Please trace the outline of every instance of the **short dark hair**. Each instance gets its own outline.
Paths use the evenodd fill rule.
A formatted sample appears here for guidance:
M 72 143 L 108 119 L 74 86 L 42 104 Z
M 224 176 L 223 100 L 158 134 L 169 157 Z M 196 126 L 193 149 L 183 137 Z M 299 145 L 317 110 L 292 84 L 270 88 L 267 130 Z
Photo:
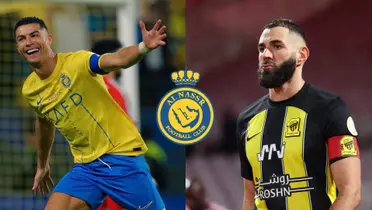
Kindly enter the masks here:
M 101 55 L 107 53 L 111 53 L 115 52 L 121 48 L 122 48 L 122 45 L 119 40 L 115 39 L 102 39 L 104 40 L 100 40 L 94 43 L 91 50 L 92 52 Z
M 292 20 L 283 18 L 279 18 L 274 20 L 268 24 L 264 26 L 264 29 L 270 29 L 276 27 L 284 27 L 288 29 L 289 29 L 290 32 L 293 32 L 299 35 L 304 39 L 305 43 L 307 43 L 307 37 L 305 33 L 300 26 L 293 22 Z
M 48 29 L 45 23 L 42 19 L 32 16 L 34 17 L 25 17 L 17 21 L 14 27 L 14 35 L 15 35 L 17 28 L 23 25 L 33 24 L 34 23 L 39 24 L 40 28 L 42 29 L 46 29 L 48 32 Z

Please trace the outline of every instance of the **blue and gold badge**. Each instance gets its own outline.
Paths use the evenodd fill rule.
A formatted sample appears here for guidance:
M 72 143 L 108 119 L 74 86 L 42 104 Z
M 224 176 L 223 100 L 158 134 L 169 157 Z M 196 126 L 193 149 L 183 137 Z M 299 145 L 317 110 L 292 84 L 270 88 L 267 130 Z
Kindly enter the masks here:
M 61 74 L 61 82 L 64 87 L 69 88 L 71 84 L 71 80 L 66 74 L 62 73 Z
M 164 96 L 159 104 L 157 111 L 157 123 L 163 135 L 170 140 L 178 144 L 187 145 L 196 143 L 202 140 L 210 131 L 213 125 L 214 119 L 214 110 L 210 101 L 204 93 L 193 87 L 198 82 L 200 77 L 199 73 L 188 70 L 183 70 L 172 73 L 171 78 L 176 85 L 178 87 L 170 91 Z

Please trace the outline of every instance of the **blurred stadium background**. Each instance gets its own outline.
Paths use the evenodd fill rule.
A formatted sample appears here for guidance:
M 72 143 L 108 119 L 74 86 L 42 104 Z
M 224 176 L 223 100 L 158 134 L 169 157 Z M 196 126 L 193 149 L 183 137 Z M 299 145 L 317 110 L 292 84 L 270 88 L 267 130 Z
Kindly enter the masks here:
M 201 72 L 201 80 L 196 86 L 208 95 L 215 107 L 216 119 L 213 130 L 209 136 L 199 144 L 187 148 L 187 162 L 186 174 L 188 178 L 197 177 L 205 184 L 208 199 L 219 203 L 232 210 L 241 210 L 243 192 L 242 179 L 240 175 L 240 164 L 236 147 L 235 130 L 236 117 L 247 105 L 268 92 L 264 89 L 259 87 L 256 74 L 258 56 L 257 49 L 257 43 L 264 25 L 276 18 L 283 17 L 292 19 L 303 27 L 309 38 L 310 57 L 304 68 L 304 77 L 309 82 L 340 95 L 347 103 L 351 111 L 359 133 L 362 163 L 363 194 L 359 210 L 372 210 L 372 169 L 370 165 L 372 158 L 371 140 L 372 116 L 371 61 L 372 55 L 370 37 L 372 37 L 372 29 L 368 26 L 372 17 L 372 1 L 366 0 L 288 0 L 274 1 L 238 0 L 187 0 L 186 5 L 187 13 L 186 17 L 187 29 L 187 62 L 188 68 Z
M 125 94 L 129 113 L 143 133 L 145 140 L 153 140 L 151 145 L 157 149 L 159 155 L 151 156 L 148 164 L 156 164 L 153 176 L 158 182 L 159 189 L 168 209 L 183 209 L 185 205 L 184 193 L 185 167 L 185 157 L 184 147 L 175 144 L 163 138 L 156 127 L 156 107 L 162 96 L 173 87 L 170 78 L 170 73 L 175 70 L 183 69 L 185 65 L 185 5 L 184 0 L 87 0 L 65 0 L 35 1 L 13 1 L 0 2 L 0 210 L 38 210 L 44 207 L 47 197 L 34 197 L 31 190 L 36 164 L 36 154 L 33 145 L 35 138 L 33 134 L 35 116 L 32 111 L 23 101 L 21 95 L 22 82 L 30 72 L 30 67 L 17 55 L 13 33 L 14 23 L 20 18 L 26 16 L 37 16 L 45 20 L 50 32 L 54 37 L 53 47 L 56 52 L 67 52 L 83 49 L 90 50 L 93 43 L 101 39 L 119 39 L 123 45 L 131 45 L 141 41 L 140 30 L 138 24 L 139 19 L 143 20 L 149 29 L 155 21 L 160 17 L 168 28 L 167 46 L 158 49 L 149 54 L 141 63 L 123 72 L 119 81 L 120 87 Z M 56 183 L 71 167 L 73 163 L 67 142 L 57 131 L 51 162 L 52 176 Z

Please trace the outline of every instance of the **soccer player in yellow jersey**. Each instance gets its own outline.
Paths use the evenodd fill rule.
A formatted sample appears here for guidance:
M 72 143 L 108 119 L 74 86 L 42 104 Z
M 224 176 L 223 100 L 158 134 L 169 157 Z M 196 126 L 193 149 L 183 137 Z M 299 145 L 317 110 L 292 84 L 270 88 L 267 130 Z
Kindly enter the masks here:
M 153 182 L 143 155 L 148 150 L 140 134 L 128 116 L 112 98 L 105 85 L 102 75 L 119 68 L 126 68 L 140 61 L 150 51 L 164 44 L 166 26 L 160 27 L 162 21 L 158 20 L 150 31 L 146 30 L 144 23 L 140 21 L 143 40 L 139 45 L 123 48 L 113 53 L 99 55 L 84 50 L 67 53 L 56 53 L 51 49 L 52 37 L 49 33 L 44 21 L 36 17 L 25 17 L 16 23 L 14 31 L 18 51 L 32 67 L 33 71 L 24 82 L 22 93 L 37 114 L 36 132 L 40 138 L 38 142 L 38 166 L 34 181 L 33 190 L 42 194 L 50 192 L 49 185 L 53 184 L 50 174 L 49 159 L 56 127 L 69 143 L 74 159 L 74 168 L 63 177 L 55 188 L 46 205 L 45 210 L 74 210 L 97 209 L 106 196 L 110 196 L 118 204 L 128 210 L 144 209 L 149 210 L 163 210 L 165 206 Z

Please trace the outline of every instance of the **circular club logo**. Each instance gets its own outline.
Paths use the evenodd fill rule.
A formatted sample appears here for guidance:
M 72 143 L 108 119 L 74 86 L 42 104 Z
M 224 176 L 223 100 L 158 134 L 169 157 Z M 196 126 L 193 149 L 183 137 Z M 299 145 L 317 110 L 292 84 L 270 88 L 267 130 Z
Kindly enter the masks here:
M 210 131 L 213 125 L 214 119 L 214 110 L 210 101 L 206 95 L 199 90 L 193 87 L 199 80 L 199 73 L 188 70 L 186 71 L 180 71 L 172 73 L 172 80 L 178 87 L 172 90 L 165 95 L 159 104 L 157 112 L 157 122 L 160 130 L 163 135 L 170 140 L 178 144 L 187 145 L 196 143 L 202 140 Z
M 71 80 L 66 74 L 62 73 L 61 74 L 61 82 L 64 87 L 69 88 L 71 84 Z

